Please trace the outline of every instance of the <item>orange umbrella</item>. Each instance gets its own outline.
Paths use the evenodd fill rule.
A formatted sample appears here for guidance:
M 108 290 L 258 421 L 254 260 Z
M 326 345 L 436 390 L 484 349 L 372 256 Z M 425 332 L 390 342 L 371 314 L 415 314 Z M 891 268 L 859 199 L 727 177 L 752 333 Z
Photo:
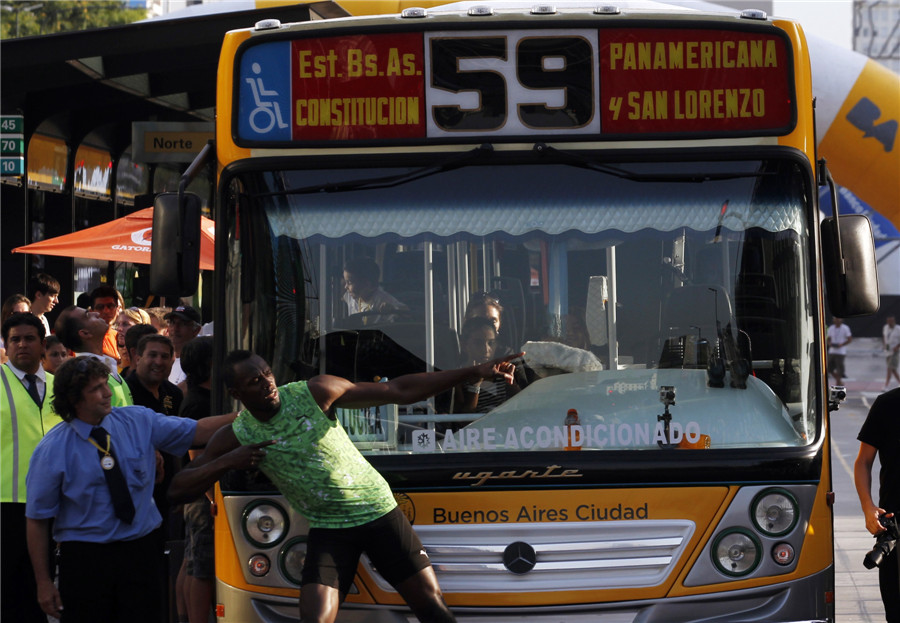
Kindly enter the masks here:
M 153 207 L 149 207 L 110 222 L 82 230 L 13 249 L 13 252 L 59 256 L 146 264 L 150 264 L 152 237 Z M 215 227 L 213 220 L 201 216 L 200 269 L 211 271 L 214 267 L 214 249 Z

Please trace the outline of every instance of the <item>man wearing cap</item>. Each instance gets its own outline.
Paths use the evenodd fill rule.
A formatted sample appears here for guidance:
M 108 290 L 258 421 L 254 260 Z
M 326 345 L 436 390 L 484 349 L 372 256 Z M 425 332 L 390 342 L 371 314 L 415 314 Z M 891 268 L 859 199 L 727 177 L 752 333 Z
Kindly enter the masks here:
M 175 308 L 165 316 L 168 333 L 174 347 L 174 359 L 171 372 L 168 380 L 176 386 L 186 380 L 186 375 L 182 370 L 180 360 L 182 348 L 199 334 L 202 324 L 201 314 L 194 308 L 186 305 L 182 305 Z

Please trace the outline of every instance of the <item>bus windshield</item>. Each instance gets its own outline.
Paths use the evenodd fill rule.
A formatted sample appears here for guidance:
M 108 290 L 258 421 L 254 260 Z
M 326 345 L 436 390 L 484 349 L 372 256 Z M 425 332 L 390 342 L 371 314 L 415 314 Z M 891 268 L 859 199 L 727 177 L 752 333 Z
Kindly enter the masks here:
M 242 279 L 255 290 L 243 344 L 269 354 L 280 383 L 324 373 L 372 383 L 415 372 L 455 368 L 518 352 L 515 382 L 464 383 L 420 404 L 337 410 L 337 416 L 357 446 L 368 453 L 532 452 L 791 447 L 814 443 L 819 426 L 815 395 L 813 298 L 810 285 L 809 192 L 802 168 L 789 160 L 746 160 L 595 163 L 582 156 L 486 163 L 478 154 L 423 168 L 419 163 L 370 167 L 270 171 L 242 176 L 243 222 L 253 223 L 239 248 L 254 260 L 232 270 L 231 281 Z

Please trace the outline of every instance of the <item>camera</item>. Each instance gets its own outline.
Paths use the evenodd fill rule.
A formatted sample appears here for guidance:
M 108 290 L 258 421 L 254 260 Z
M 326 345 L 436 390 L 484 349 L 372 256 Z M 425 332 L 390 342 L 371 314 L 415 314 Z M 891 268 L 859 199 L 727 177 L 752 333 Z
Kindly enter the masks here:
M 670 406 L 675 405 L 676 390 L 675 386 L 659 386 L 659 401 L 667 407 Z
M 829 393 L 829 401 L 839 403 L 845 400 L 847 395 L 845 386 L 831 386 Z
M 878 518 L 880 522 L 887 530 L 876 536 L 876 542 L 872 550 L 865 555 L 863 565 L 869 570 L 881 565 L 884 560 L 894 549 L 900 536 L 900 530 L 896 515 L 889 517 L 882 515 Z
M 838 385 L 829 387 L 828 407 L 829 411 L 837 411 L 846 398 L 847 394 L 845 386 Z

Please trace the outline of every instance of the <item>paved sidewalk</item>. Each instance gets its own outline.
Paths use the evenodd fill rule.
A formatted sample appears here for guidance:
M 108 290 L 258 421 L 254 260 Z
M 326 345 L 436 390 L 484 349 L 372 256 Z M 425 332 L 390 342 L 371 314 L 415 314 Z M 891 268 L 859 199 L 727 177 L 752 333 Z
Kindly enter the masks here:
M 883 392 L 886 369 L 885 353 L 880 338 L 855 338 L 848 347 L 845 369 L 850 378 L 844 380 L 848 396 L 847 402 L 836 412 L 832 413 L 831 423 L 833 489 L 836 493 L 836 503 L 834 508 L 835 540 L 836 623 L 884 623 L 884 612 L 878 587 L 877 572 L 865 569 L 862 563 L 864 557 L 874 544 L 873 538 L 865 531 L 853 480 L 853 465 L 858 449 L 857 434 L 873 401 Z M 873 473 L 876 480 L 879 467 L 877 462 Z
M 873 547 L 874 539 L 861 528 L 861 520 L 859 516 L 841 516 L 835 515 L 835 575 L 836 603 L 835 614 L 837 623 L 884 623 L 884 610 L 880 595 L 876 571 L 865 569 L 862 563 L 865 554 Z

